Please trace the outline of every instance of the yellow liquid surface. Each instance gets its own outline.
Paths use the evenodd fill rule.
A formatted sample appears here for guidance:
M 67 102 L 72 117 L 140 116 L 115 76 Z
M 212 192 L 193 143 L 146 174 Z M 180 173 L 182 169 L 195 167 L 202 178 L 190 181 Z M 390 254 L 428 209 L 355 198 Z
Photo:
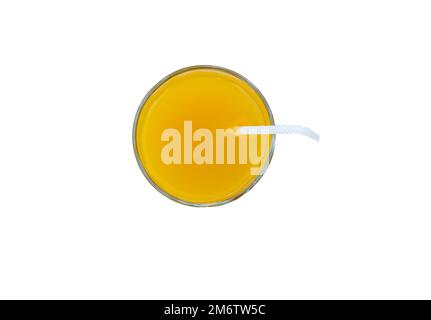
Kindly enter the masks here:
M 253 182 L 258 177 L 251 174 L 251 163 L 241 164 L 209 164 L 165 164 L 161 158 L 162 148 L 168 143 L 160 140 L 164 129 L 173 128 L 184 134 L 184 121 L 192 121 L 193 131 L 202 128 L 210 129 L 215 138 L 215 129 L 235 128 L 239 126 L 272 125 L 270 115 L 261 97 L 246 81 L 224 70 L 201 67 L 188 70 L 173 76 L 160 85 L 146 100 L 137 118 L 135 136 L 137 154 L 144 169 L 151 180 L 160 189 L 171 196 L 185 202 L 195 204 L 213 204 L 234 198 L 242 194 Z M 269 151 L 264 154 L 263 163 L 268 162 Z M 236 152 L 238 160 L 238 143 L 236 143 Z M 193 141 L 193 147 L 200 143 Z M 269 150 L 273 142 L 270 138 Z

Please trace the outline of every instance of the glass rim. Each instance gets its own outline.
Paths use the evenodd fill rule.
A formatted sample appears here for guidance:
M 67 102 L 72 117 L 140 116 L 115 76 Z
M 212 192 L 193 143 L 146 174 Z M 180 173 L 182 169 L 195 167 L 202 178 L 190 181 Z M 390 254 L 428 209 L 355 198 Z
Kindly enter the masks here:
M 269 116 L 271 125 L 275 125 L 273 114 L 265 98 L 258 88 L 249 80 L 240 74 L 232 70 L 226 68 L 213 65 L 195 65 L 176 70 L 163 78 L 152 87 L 144 97 L 139 106 L 135 116 L 133 127 L 133 145 L 135 157 L 141 171 L 150 184 L 159 192 L 169 199 L 181 204 L 194 207 L 211 207 L 223 205 L 238 199 L 253 188 L 265 173 L 272 159 L 275 147 L 276 135 L 271 135 L 271 146 L 267 161 L 261 170 L 260 174 L 255 176 L 255 178 L 248 187 L 238 194 L 228 199 L 220 201 L 205 203 L 196 203 L 182 200 L 170 194 L 158 186 L 151 178 L 149 174 L 143 165 L 138 153 L 137 146 L 136 132 L 137 130 L 137 123 L 143 108 L 149 98 L 160 86 L 173 77 L 188 71 L 199 69 L 209 69 L 223 71 L 236 77 L 248 84 L 256 93 L 263 102 Z

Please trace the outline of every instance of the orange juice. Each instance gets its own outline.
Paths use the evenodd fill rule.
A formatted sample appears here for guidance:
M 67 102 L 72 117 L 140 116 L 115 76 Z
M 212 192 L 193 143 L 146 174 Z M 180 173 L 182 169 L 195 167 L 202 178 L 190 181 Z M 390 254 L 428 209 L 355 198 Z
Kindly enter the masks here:
M 141 170 L 154 187 L 168 197 L 180 203 L 197 206 L 209 206 L 222 204 L 238 198 L 252 187 L 259 179 L 271 159 L 275 140 L 275 136 L 268 136 L 269 143 L 266 148 L 261 150 L 260 159 L 262 165 L 260 174 L 252 174 L 254 164 L 243 155 L 251 153 L 251 143 L 248 150 L 240 142 L 240 137 L 234 136 L 235 143 L 227 136 L 219 136 L 219 129 L 233 129 L 240 126 L 274 125 L 271 112 L 262 94 L 247 80 L 235 72 L 223 68 L 211 66 L 196 66 L 177 71 L 160 81 L 145 97 L 136 115 L 133 134 L 135 154 Z M 179 143 L 179 148 L 170 146 L 174 141 Z M 258 141 L 258 145 L 263 146 L 262 142 Z M 203 139 L 206 143 L 203 149 Z

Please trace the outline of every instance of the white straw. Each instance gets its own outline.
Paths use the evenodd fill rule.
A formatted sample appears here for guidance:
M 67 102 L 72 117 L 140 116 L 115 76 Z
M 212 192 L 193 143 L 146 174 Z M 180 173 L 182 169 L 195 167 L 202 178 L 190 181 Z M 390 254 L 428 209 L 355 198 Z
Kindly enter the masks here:
M 239 134 L 247 135 L 266 134 L 289 134 L 294 133 L 303 135 L 308 137 L 316 141 L 319 141 L 320 136 L 316 133 L 310 129 L 305 127 L 292 125 L 274 125 L 270 126 L 246 126 L 238 127 L 236 131 Z

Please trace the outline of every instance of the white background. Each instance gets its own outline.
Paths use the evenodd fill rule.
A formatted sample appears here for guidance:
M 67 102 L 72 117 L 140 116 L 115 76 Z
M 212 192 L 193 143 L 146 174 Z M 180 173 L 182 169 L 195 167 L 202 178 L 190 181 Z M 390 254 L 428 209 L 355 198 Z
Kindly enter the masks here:
M 330 298 L 431 298 L 430 112 L 431 104 L 431 3 L 424 1 L 1 1 L 0 11 L 0 298 L 201 298 Z M 132 151 L 132 127 L 135 113 L 143 96 L 158 80 L 176 69 L 195 64 L 213 64 L 233 69 L 251 80 L 267 98 L 278 124 L 300 124 L 316 130 L 321 136 L 320 144 L 300 136 L 278 136 L 274 159 L 264 177 L 254 189 L 240 199 L 222 207 L 199 209 L 179 205 L 160 195 L 141 174 Z

